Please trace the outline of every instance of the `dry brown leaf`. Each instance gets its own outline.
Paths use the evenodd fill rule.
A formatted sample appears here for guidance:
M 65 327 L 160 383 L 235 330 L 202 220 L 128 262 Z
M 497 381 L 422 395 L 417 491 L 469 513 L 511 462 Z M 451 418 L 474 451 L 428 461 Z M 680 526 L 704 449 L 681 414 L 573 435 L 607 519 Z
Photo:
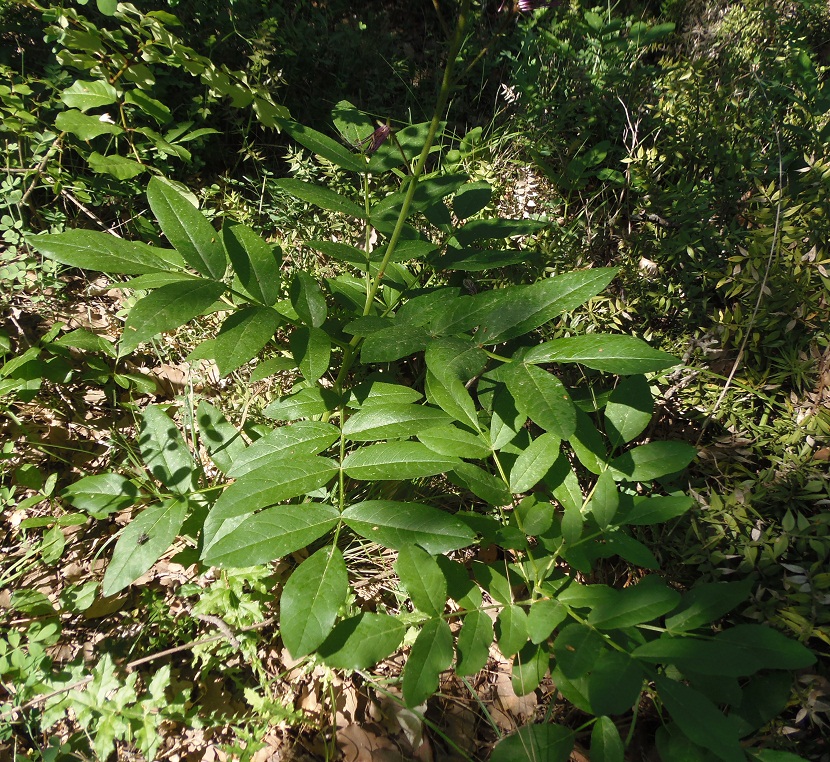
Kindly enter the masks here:
M 391 740 L 368 730 L 363 726 L 352 724 L 337 731 L 336 736 L 338 745 L 343 755 L 343 762 L 408 762 Z

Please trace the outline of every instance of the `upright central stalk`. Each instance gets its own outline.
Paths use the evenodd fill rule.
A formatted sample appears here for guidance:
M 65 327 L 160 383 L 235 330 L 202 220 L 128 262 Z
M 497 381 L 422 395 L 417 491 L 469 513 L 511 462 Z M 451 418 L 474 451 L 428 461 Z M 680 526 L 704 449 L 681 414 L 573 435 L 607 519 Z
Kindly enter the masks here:
M 417 187 L 419 179 L 422 174 L 446 109 L 452 87 L 452 78 L 456 60 L 462 46 L 471 0 L 463 0 L 459 14 L 453 38 L 450 44 L 447 60 L 433 115 L 425 142 L 413 171 L 395 227 L 377 273 L 366 294 L 363 316 L 369 315 L 386 269 L 398 245 Z M 335 383 L 335 390 L 340 391 L 352 364 L 357 346 L 362 341 L 360 337 L 354 336 L 345 350 L 342 364 Z

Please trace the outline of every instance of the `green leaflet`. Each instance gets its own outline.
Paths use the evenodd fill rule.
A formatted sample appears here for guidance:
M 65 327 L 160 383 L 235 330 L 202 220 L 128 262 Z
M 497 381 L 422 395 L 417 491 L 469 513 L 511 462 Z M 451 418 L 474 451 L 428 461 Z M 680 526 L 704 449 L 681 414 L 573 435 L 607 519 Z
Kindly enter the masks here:
M 725 762 L 745 762 L 746 757 L 738 739 L 737 725 L 723 714 L 712 702 L 700 693 L 692 688 L 657 674 L 655 680 L 659 696 L 672 718 L 687 737 L 695 743 L 713 752 L 717 757 Z
M 409 708 L 416 707 L 423 703 L 435 692 L 438 687 L 440 673 L 451 666 L 453 655 L 453 643 L 452 634 L 448 624 L 442 619 L 432 619 L 424 624 L 414 643 L 404 668 L 402 685 L 404 701 Z
M 153 476 L 174 492 L 185 494 L 194 488 L 195 473 L 191 454 L 178 428 L 171 418 L 159 406 L 149 405 L 143 413 L 139 427 L 138 444 L 142 458 Z
M 593 727 L 591 736 L 590 753 L 592 762 L 625 762 L 623 742 L 613 721 L 608 716 L 600 716 Z
M 159 249 L 140 242 L 132 242 L 99 232 L 84 230 L 72 230 L 62 233 L 29 237 L 28 241 L 39 253 L 65 265 L 108 273 L 134 275 L 167 271 L 184 265 L 178 254 L 169 250 Z
M 298 271 L 292 280 L 289 293 L 292 306 L 304 324 L 317 328 L 323 325 L 327 314 L 327 307 L 324 295 L 316 281 L 309 275 L 302 271 Z
M 366 446 L 354 451 L 343 460 L 343 470 L 353 478 L 369 481 L 374 480 L 393 480 L 410 479 L 435 475 L 451 470 L 459 465 L 459 460 L 450 457 L 438 455 L 419 442 L 391 442 Z
M 363 173 L 367 171 L 367 163 L 363 157 L 352 153 L 338 142 L 323 134 L 308 127 L 286 119 L 277 119 L 279 126 L 283 129 L 296 141 L 318 155 L 347 170 Z
M 268 508 L 254 515 L 245 515 L 239 523 L 232 518 L 224 524 L 205 547 L 201 559 L 206 565 L 230 567 L 246 567 L 267 563 L 307 547 L 330 531 L 339 521 L 339 513 L 329 505 L 311 503 L 302 505 L 287 505 Z
M 150 180 L 147 190 L 147 199 L 153 212 L 170 244 L 174 247 L 188 264 L 203 275 L 218 280 L 223 277 L 226 269 L 226 255 L 218 233 L 199 210 L 192 205 L 190 201 L 164 180 L 155 177 Z
M 203 359 L 214 359 L 221 375 L 225 376 L 255 358 L 273 337 L 277 329 L 284 321 L 283 317 L 273 309 L 259 306 L 249 306 L 236 311 L 226 318 L 215 338 L 204 341 L 188 356 L 188 360 Z
M 228 474 L 236 460 L 242 456 L 247 448 L 247 444 L 240 433 L 225 417 L 220 410 L 203 399 L 199 404 L 196 414 L 196 421 L 201 437 L 201 442 L 206 448 L 213 462 L 223 473 Z
M 489 658 L 489 649 L 494 639 L 494 630 L 492 621 L 486 612 L 479 610 L 473 610 L 465 616 L 457 640 L 457 650 L 458 654 L 455 673 L 462 676 L 474 675 L 486 666 Z
M 511 363 L 503 367 L 503 378 L 518 410 L 542 428 L 562 439 L 568 439 L 576 428 L 576 410 L 567 391 L 561 381 L 553 375 L 535 366 L 521 363 Z
M 621 381 L 611 394 L 605 408 L 604 417 L 606 433 L 614 449 L 633 440 L 646 429 L 652 418 L 654 405 L 651 390 L 644 376 L 634 375 Z
M 652 348 L 643 341 L 632 336 L 589 334 L 585 335 L 551 340 L 531 349 L 523 360 L 528 363 L 579 363 L 593 369 L 623 375 L 628 375 L 659 371 L 677 365 L 680 361 L 672 355 Z
M 323 209 L 341 213 L 360 219 L 366 219 L 365 211 L 359 206 L 349 199 L 325 187 L 306 182 L 298 179 L 288 178 L 273 180 L 272 186 L 288 193 L 293 196 Z
M 114 473 L 105 473 L 85 477 L 63 489 L 60 494 L 61 498 L 71 503 L 74 507 L 87 513 L 97 519 L 103 519 L 112 514 L 134 504 L 138 496 L 138 491 L 134 483 L 122 476 Z
M 364 612 L 356 616 L 340 621 L 316 651 L 325 663 L 332 668 L 348 670 L 359 670 L 366 669 L 391 655 L 400 645 L 406 631 L 405 625 L 393 617 L 383 614 Z
M 512 669 L 512 685 L 515 695 L 520 696 L 529 694 L 538 687 L 548 670 L 550 661 L 547 643 L 537 644 L 528 641 L 515 656 Z
M 581 677 L 590 671 L 596 660 L 606 647 L 604 638 L 594 629 L 582 623 L 571 623 L 561 630 L 553 643 L 553 652 L 556 658 L 558 669 L 567 677 L 571 679 Z
M 650 575 L 641 579 L 637 584 L 619 591 L 615 595 L 600 603 L 592 610 L 588 618 L 588 624 L 603 630 L 616 629 L 648 622 L 673 610 L 680 601 L 680 594 L 667 586 L 658 575 Z
M 529 491 L 538 484 L 547 473 L 559 456 L 561 440 L 555 434 L 545 433 L 536 438 L 518 457 L 510 470 L 510 491 L 515 494 Z
M 340 606 L 345 602 L 348 591 L 348 573 L 341 553 L 337 547 L 329 546 L 319 550 L 301 563 L 285 584 L 280 601 L 280 632 L 283 642 L 293 658 L 297 659 L 314 651 L 331 634 Z
M 124 326 L 124 330 L 120 344 L 120 352 L 125 353 L 131 352 L 143 342 L 148 341 L 162 332 L 173 330 L 183 325 L 193 318 L 206 312 L 224 292 L 225 288 L 221 283 L 207 280 L 179 282 L 160 287 L 137 302 L 130 311 Z
M 404 545 L 399 550 L 398 557 L 395 567 L 402 585 L 408 593 L 415 607 L 424 613 L 434 616 L 439 616 L 443 613 L 447 599 L 447 581 L 435 558 L 417 545 Z
M 606 649 L 599 654 L 587 678 L 587 692 L 592 711 L 599 715 L 622 714 L 631 710 L 638 700 L 643 684 L 644 674 L 640 665 L 627 654 Z
M 568 728 L 553 724 L 531 724 L 526 725 L 497 743 L 490 757 L 490 762 L 568 762 L 574 745 L 573 732 Z
M 304 378 L 310 382 L 315 382 L 327 373 L 329 369 L 331 350 L 331 342 L 328 335 L 323 329 L 305 326 L 299 326 L 292 331 L 289 342 L 294 359 Z
M 666 618 L 665 625 L 670 632 L 685 632 L 709 625 L 731 611 L 741 603 L 747 600 L 754 585 L 752 577 L 738 582 L 722 582 L 702 583 L 683 594 L 680 604 L 672 615 Z
M 330 424 L 316 421 L 301 421 L 277 428 L 266 434 L 246 448 L 244 452 L 236 455 L 227 476 L 237 478 L 253 470 L 267 465 L 275 469 L 280 467 L 280 461 L 285 458 L 293 459 L 299 456 L 312 456 L 322 452 L 339 438 L 338 430 Z
M 147 508 L 129 523 L 122 532 L 113 552 L 113 556 L 107 568 L 102 585 L 102 593 L 106 596 L 114 595 L 126 587 L 151 568 L 174 541 L 180 530 L 187 514 L 188 504 L 185 497 L 176 497 Z
M 279 298 L 281 290 L 281 283 L 279 267 L 278 252 L 259 235 L 249 227 L 240 224 L 232 225 L 225 223 L 222 229 L 222 241 L 236 277 L 244 289 L 263 306 L 273 306 Z
M 348 419 L 342 429 L 345 438 L 352 441 L 365 442 L 385 439 L 408 438 L 437 426 L 446 426 L 450 421 L 449 415 L 440 410 L 422 405 L 408 404 L 388 404 L 377 403 L 363 408 Z
M 684 442 L 674 441 L 658 441 L 638 446 L 615 458 L 610 465 L 615 480 L 636 481 L 650 481 L 682 470 L 696 457 L 696 448 Z
M 505 658 L 509 658 L 520 651 L 528 639 L 527 616 L 523 608 L 514 604 L 505 606 L 500 612 L 496 621 L 495 630 L 497 643 L 500 651 Z
M 407 545 L 417 544 L 433 555 L 465 547 L 474 541 L 475 535 L 463 522 L 447 513 L 426 505 L 382 500 L 369 500 L 351 506 L 342 513 L 342 520 L 354 531 L 364 537 L 383 546 L 399 550 Z

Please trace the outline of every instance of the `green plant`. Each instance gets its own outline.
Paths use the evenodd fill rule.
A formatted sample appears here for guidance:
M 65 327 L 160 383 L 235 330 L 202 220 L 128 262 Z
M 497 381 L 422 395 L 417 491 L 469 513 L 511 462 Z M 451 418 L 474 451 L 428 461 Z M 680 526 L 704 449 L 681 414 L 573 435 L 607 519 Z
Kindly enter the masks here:
M 279 636 L 293 658 L 312 657 L 341 670 L 366 670 L 398 649 L 409 631 L 414 640 L 401 679 L 404 702 L 417 707 L 436 691 L 440 673 L 452 665 L 461 676 L 483 668 L 493 641 L 512 662 L 516 693 L 534 690 L 550 667 L 559 692 L 592 719 L 592 752 L 622 760 L 625 743 L 611 717 L 637 710 L 646 695 L 666 714 L 656 742 L 664 760 L 690 748 L 702 758 L 779 760 L 775 752 L 742 747 L 740 740 L 766 723 L 789 696 L 789 670 L 814 663 L 810 651 L 767 626 L 746 624 L 714 634 L 710 625 L 746 599 L 751 581 L 705 583 L 681 593 L 661 579 L 655 557 L 631 530 L 680 517 L 694 505 L 673 479 L 696 455 L 689 443 L 639 440 L 654 414 L 648 377 L 676 365 L 677 359 L 629 335 L 589 334 L 538 342 L 537 329 L 580 307 L 610 284 L 617 269 L 594 268 L 468 294 L 453 280 L 520 262 L 526 253 L 508 241 L 541 228 L 539 221 L 479 217 L 492 196 L 488 184 L 425 169 L 441 124 L 468 8 L 464 4 L 433 120 L 397 131 L 371 155 L 350 149 L 313 129 L 287 121 L 281 125 L 297 142 L 356 177 L 354 198 L 292 177 L 273 185 L 311 205 L 361 221 L 365 248 L 323 239 L 307 243 L 346 270 L 321 280 L 303 270 L 283 279 L 280 252 L 244 225 L 224 224 L 220 233 L 174 185 L 156 176 L 148 184 L 148 202 L 172 250 L 80 230 L 31 238 L 35 250 L 66 265 L 132 276 L 129 286 L 149 292 L 128 312 L 119 355 L 208 312 L 226 313 L 220 330 L 191 356 L 214 359 L 224 375 L 251 363 L 269 345 L 278 354 L 255 365 L 251 379 L 293 370 L 295 387 L 265 406 L 261 415 L 280 424 L 252 440 L 205 400 L 184 430 L 206 449 L 220 478 L 209 478 L 172 419 L 157 405 L 143 411 L 137 442 L 147 469 L 141 498 L 133 481 L 115 472 L 87 477 L 64 490 L 65 499 L 93 516 L 141 505 L 119 537 L 102 583 L 105 596 L 122 591 L 152 566 L 178 536 L 198 548 L 201 564 L 231 568 L 263 565 L 301 553 L 297 566 L 281 565 Z M 349 601 L 350 573 L 342 549 L 371 543 L 397 551 L 398 595 L 377 602 L 377 611 L 362 611 Z M 568 758 L 575 739 L 574 728 L 546 723 L 525 727 L 496 746 L 492 759 Z M 332 117 L 346 144 L 366 146 L 376 127 L 366 115 L 340 103 Z M 617 558 L 646 571 L 623 590 L 603 582 L 606 559 Z M 398 169 L 400 189 L 371 204 L 370 175 Z M 575 364 L 592 373 L 588 396 L 570 392 L 564 381 Z M 491 544 L 501 549 L 496 563 L 474 561 L 464 550 Z

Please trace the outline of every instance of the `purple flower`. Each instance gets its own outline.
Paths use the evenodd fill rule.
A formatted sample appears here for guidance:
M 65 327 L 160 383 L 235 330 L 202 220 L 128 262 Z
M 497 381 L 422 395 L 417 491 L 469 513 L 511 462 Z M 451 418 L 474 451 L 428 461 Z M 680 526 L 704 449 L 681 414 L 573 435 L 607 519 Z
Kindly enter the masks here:
M 543 8 L 549 8 L 558 4 L 557 0 L 504 0 L 500 6 L 499 11 L 511 10 L 524 13 L 528 13 Z
M 391 132 L 391 129 L 389 125 L 381 125 L 369 136 L 362 141 L 361 142 L 361 146 L 365 146 L 365 154 L 373 154 L 385 141 L 389 136 Z

